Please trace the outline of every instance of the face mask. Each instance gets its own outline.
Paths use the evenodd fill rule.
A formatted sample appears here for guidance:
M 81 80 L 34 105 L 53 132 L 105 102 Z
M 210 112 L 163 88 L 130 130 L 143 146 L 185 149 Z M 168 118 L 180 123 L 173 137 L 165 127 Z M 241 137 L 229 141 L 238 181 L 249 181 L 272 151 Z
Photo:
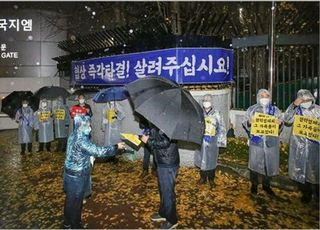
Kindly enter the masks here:
M 305 102 L 300 104 L 301 107 L 307 109 L 311 107 L 312 103 L 312 101 L 308 101 L 310 102 Z
M 26 104 L 21 105 L 25 108 L 29 105 L 27 104 Z
M 82 104 L 84 104 L 85 100 L 83 99 L 79 99 L 79 103 Z
M 46 107 L 47 105 L 47 103 L 46 102 L 42 102 L 41 105 L 42 107 Z
M 211 102 L 209 102 L 205 101 L 204 103 L 203 101 L 203 107 L 206 108 L 206 109 L 211 107 Z
M 261 105 L 265 106 L 269 104 L 270 103 L 270 99 L 268 98 L 261 98 L 259 101 Z

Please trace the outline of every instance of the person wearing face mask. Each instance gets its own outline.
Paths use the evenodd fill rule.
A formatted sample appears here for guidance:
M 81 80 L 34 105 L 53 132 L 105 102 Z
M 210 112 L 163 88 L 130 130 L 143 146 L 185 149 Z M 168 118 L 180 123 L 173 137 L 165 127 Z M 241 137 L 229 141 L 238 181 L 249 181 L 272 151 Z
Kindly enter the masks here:
M 226 147 L 226 131 L 224 123 L 222 114 L 213 107 L 212 102 L 213 100 L 212 95 L 208 94 L 203 97 L 202 103 L 205 121 L 205 131 L 202 144 L 201 149 L 196 151 L 194 157 L 194 162 L 196 166 L 200 168 L 200 178 L 199 183 L 202 184 L 206 183 L 207 178 L 211 188 L 214 188 L 215 168 L 216 170 L 219 151 L 219 147 Z
M 63 228 L 79 229 L 82 228 L 81 223 L 81 217 L 83 201 L 86 191 L 89 187 L 86 183 L 90 183 L 89 176 L 91 172 L 90 159 L 91 156 L 96 157 L 106 157 L 115 155 L 118 149 L 125 149 L 125 145 L 122 141 L 116 144 L 103 147 L 98 147 L 90 141 L 89 137 L 91 130 L 91 118 L 88 116 L 76 115 L 74 118 L 74 128 L 72 134 L 69 136 L 67 146 L 66 156 L 64 164 L 64 182 L 63 186 L 66 196 L 64 206 L 64 217 Z
M 122 121 L 125 117 L 123 112 L 120 110 L 119 106 L 116 101 L 111 101 L 106 104 L 102 111 L 102 130 L 104 133 L 104 144 L 107 145 L 112 145 L 118 143 L 121 139 L 120 132 L 122 128 Z M 116 157 L 112 157 L 107 160 L 109 160 L 113 162 L 114 163 L 118 162 Z
M 38 134 L 39 148 L 37 152 L 41 152 L 44 151 L 44 145 L 46 145 L 46 149 L 49 153 L 51 150 L 51 143 L 54 139 L 53 124 L 52 112 L 47 100 L 43 97 L 40 101 L 40 105 L 38 110 L 35 113 L 35 122 L 34 129 L 38 131 Z
M 289 155 L 289 177 L 298 183 L 298 187 L 302 194 L 301 201 L 306 204 L 312 200 L 312 195 L 314 195 L 315 201 L 319 203 L 319 154 L 320 156 L 319 140 L 313 140 L 303 136 L 293 134 L 293 129 L 292 129 L 290 138 Z M 294 125 L 296 115 L 307 117 L 320 119 L 320 106 L 315 103 L 315 99 L 309 90 L 301 89 L 297 93 L 297 97 L 294 102 L 289 105 L 284 115 L 284 120 L 286 125 L 290 126 Z
M 28 104 L 28 100 L 24 99 L 26 100 L 22 100 L 22 107 L 18 109 L 15 115 L 15 121 L 19 124 L 18 133 L 18 138 L 19 142 L 21 145 L 21 150 L 20 154 L 23 155 L 25 154 L 26 146 L 27 144 L 28 152 L 32 154 L 32 132 L 34 120 L 34 113 L 32 109 Z
M 247 133 L 249 137 L 249 160 L 248 167 L 250 171 L 251 191 L 252 194 L 257 194 L 258 189 L 259 177 L 262 177 L 262 187 L 269 195 L 276 196 L 270 186 L 270 181 L 271 177 L 279 174 L 279 146 L 280 142 L 279 137 L 281 131 L 283 126 L 283 121 L 282 117 L 281 112 L 277 107 L 271 104 L 271 96 L 268 90 L 264 89 L 260 89 L 257 94 L 257 103 L 249 107 L 246 112 L 243 123 L 242 124 Z M 251 134 L 251 126 L 254 121 L 254 117 L 256 112 L 270 115 L 276 117 L 276 123 L 280 125 L 279 130 L 279 136 L 269 136 L 264 135 L 258 136 Z
M 79 110 L 79 112 L 75 111 L 75 113 L 71 115 L 72 119 L 76 114 L 82 115 L 86 115 L 90 117 L 92 117 L 93 113 L 92 115 L 92 110 L 89 104 L 86 103 L 85 96 L 82 94 L 81 93 L 78 97 L 78 101 L 79 103 L 74 107 L 77 108 L 78 106 Z
M 59 96 L 56 101 L 56 104 L 53 109 L 54 127 L 54 131 L 55 137 L 58 141 L 56 152 L 65 152 L 66 148 L 66 143 L 68 134 L 67 129 L 69 125 L 70 119 L 69 111 L 67 105 L 64 104 L 64 98 L 61 96 Z

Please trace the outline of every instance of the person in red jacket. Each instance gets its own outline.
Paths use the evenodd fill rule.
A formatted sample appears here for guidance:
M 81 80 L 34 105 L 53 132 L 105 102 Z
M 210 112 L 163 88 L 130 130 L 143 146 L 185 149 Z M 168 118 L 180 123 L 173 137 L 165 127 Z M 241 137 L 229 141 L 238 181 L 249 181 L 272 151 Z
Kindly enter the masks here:
M 70 108 L 70 114 L 72 119 L 77 115 L 82 115 L 92 117 L 92 110 L 89 104 L 85 103 L 85 96 L 82 94 L 81 93 L 78 97 L 79 104 L 75 105 Z

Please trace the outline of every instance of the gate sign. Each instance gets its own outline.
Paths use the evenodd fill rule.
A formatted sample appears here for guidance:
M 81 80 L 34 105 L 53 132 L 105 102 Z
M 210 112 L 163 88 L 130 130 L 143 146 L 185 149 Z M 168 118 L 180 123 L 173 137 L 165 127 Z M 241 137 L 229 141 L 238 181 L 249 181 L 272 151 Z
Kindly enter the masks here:
M 77 61 L 73 61 L 71 66 L 72 70 L 72 83 L 80 85 L 121 85 L 126 84 L 140 78 L 143 78 L 151 75 L 164 77 L 180 84 L 224 83 L 227 82 L 232 82 L 233 72 L 233 52 L 231 49 L 217 48 L 173 48 L 171 49 L 157 50 L 153 51 L 111 56 L 103 57 Z

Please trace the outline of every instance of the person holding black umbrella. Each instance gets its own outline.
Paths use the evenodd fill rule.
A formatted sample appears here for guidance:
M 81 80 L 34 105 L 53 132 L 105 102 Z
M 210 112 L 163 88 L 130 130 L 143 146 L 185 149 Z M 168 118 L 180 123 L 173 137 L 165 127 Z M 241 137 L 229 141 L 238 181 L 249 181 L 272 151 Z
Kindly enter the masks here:
M 145 134 L 140 137 L 142 142 L 149 146 L 151 152 L 155 158 L 157 168 L 158 184 L 158 188 L 160 196 L 160 207 L 158 212 L 151 215 L 151 220 L 156 221 L 164 221 L 159 228 L 166 229 L 175 228 L 178 224 L 178 220 L 176 208 L 176 201 L 175 186 L 180 162 L 179 149 L 178 151 L 177 141 L 192 142 L 190 143 L 201 145 L 204 131 L 204 118 L 202 108 L 189 92 L 173 81 L 160 77 L 151 76 L 145 78 L 139 79 L 126 85 L 129 95 L 134 107 L 134 112 L 146 118 L 150 125 L 150 135 Z
M 222 114 L 214 108 L 212 104 L 213 98 L 210 94 L 203 95 L 202 104 L 204 112 L 205 122 L 205 132 L 203 137 L 203 141 L 200 152 L 198 149 L 195 153 L 195 165 L 200 168 L 200 178 L 199 183 L 202 184 L 206 183 L 207 178 L 212 189 L 214 186 L 215 172 L 217 165 L 218 156 L 219 152 L 219 147 L 226 147 L 226 131 L 225 126 L 223 120 Z
M 49 153 L 51 150 L 51 143 L 54 139 L 53 125 L 53 121 L 51 109 L 48 103 L 47 99 L 43 98 L 40 101 L 40 106 L 38 110 L 36 111 L 35 116 L 35 124 L 34 126 L 35 130 L 38 130 L 38 134 L 39 148 L 37 152 L 42 152 L 44 149 L 44 144 L 46 144 L 46 149 Z
M 155 158 L 156 163 L 157 167 L 158 183 L 158 188 L 160 196 L 160 205 L 158 213 L 153 213 L 150 218 L 154 221 L 165 221 L 160 226 L 160 228 L 165 229 L 169 229 L 177 227 L 178 223 L 178 220 L 176 208 L 176 198 L 175 189 L 176 179 L 178 172 L 180 161 L 179 151 L 178 149 L 177 142 L 168 138 L 163 132 L 154 126 L 151 126 L 150 135 L 142 135 L 141 138 L 142 142 L 146 144 L 151 150 Z
M 23 155 L 25 154 L 26 146 L 27 144 L 28 152 L 31 153 L 32 151 L 32 132 L 34 121 L 34 116 L 32 108 L 28 105 L 28 101 L 29 100 L 26 99 L 22 100 L 22 107 L 18 109 L 15 115 L 15 120 L 19 125 L 18 132 L 18 136 L 19 142 L 21 145 L 21 150 L 20 154 Z

